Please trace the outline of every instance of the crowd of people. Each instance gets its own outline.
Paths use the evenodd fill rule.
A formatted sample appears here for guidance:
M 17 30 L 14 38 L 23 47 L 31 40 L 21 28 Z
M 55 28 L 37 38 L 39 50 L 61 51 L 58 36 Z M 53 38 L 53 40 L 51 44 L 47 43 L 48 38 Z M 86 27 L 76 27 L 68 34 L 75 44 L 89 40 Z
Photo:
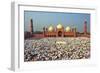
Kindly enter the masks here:
M 42 61 L 57 60 L 66 60 L 81 59 L 86 59 L 90 58 L 90 38 L 82 37 L 75 37 L 77 38 L 71 37 L 61 38 L 57 37 L 59 38 L 55 38 L 51 37 L 53 38 L 49 38 L 35 39 L 26 39 L 24 42 L 24 60 L 25 62 L 30 61 Z

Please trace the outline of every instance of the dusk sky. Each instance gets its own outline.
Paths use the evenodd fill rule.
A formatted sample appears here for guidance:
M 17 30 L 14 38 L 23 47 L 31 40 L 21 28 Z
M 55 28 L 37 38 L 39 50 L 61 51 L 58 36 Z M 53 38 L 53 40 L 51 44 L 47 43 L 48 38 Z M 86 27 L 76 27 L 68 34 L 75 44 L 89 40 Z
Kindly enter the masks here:
M 65 12 L 67 13 L 61 12 L 47 12 L 33 11 L 24 11 L 24 26 L 25 30 L 23 31 L 29 31 L 29 26 L 31 17 L 33 19 L 33 23 L 34 31 L 42 31 L 44 26 L 47 27 L 49 27 L 51 25 L 55 27 L 55 29 L 58 24 L 62 24 L 64 27 L 65 28 L 67 27 L 65 26 L 76 27 L 77 29 L 77 31 L 82 32 L 83 32 L 83 26 L 85 19 L 87 22 L 87 29 L 89 33 L 90 31 L 90 14 L 80 13 L 69 13 Z

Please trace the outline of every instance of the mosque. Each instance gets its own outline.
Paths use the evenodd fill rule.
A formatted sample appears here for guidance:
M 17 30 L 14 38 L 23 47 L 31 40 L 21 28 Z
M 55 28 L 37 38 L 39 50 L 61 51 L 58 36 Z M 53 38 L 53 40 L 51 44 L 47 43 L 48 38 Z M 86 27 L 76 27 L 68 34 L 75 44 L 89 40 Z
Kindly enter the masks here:
M 43 35 L 46 37 L 76 37 L 76 28 L 72 28 L 72 29 L 68 26 L 64 29 L 63 25 L 59 24 L 55 27 L 57 28 L 55 28 L 52 26 L 50 26 L 47 28 L 44 27 L 43 30 Z
M 37 38 L 50 37 L 81 37 L 79 36 L 84 37 L 90 37 L 90 34 L 91 33 L 87 32 L 87 21 L 84 21 L 83 30 L 83 32 L 82 33 L 78 32 L 76 28 L 74 28 L 76 27 L 72 28 L 68 26 L 64 28 L 65 27 L 61 24 L 59 24 L 55 27 L 52 26 L 52 25 L 48 27 L 45 27 L 44 25 L 42 33 L 34 33 L 34 30 L 33 21 L 34 20 L 30 19 L 30 32 L 25 33 L 25 38 L 29 38 L 32 37 Z

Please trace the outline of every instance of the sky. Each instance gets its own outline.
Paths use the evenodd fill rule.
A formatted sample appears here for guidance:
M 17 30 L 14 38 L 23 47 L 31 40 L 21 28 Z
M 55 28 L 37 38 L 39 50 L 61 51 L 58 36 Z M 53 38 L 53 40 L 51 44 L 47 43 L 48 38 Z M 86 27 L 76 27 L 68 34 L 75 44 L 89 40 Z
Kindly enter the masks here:
M 45 26 L 46 27 L 52 26 L 51 25 L 56 28 L 56 27 L 58 24 L 62 24 L 64 27 L 65 28 L 68 26 L 72 28 L 72 27 L 76 27 L 77 29 L 77 31 L 82 32 L 83 32 L 84 21 L 86 20 L 87 22 L 87 31 L 90 32 L 90 14 L 84 13 L 74 13 L 60 12 L 49 12 L 45 11 L 47 12 L 39 11 L 24 11 L 24 31 L 29 31 L 30 19 L 33 19 L 33 23 L 34 31 L 43 31 L 43 27 Z

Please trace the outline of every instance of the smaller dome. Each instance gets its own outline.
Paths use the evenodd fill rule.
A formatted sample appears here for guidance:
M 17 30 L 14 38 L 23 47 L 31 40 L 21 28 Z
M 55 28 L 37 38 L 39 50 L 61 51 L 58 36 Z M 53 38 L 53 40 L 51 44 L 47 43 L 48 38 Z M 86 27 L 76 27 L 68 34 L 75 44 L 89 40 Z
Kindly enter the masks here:
M 49 26 L 48 31 L 51 32 L 54 30 L 53 26 Z
M 68 25 L 65 30 L 66 30 L 66 32 L 72 31 L 71 30 L 71 29 Z
M 62 29 L 64 27 L 60 24 L 58 24 L 57 27 L 57 29 Z

